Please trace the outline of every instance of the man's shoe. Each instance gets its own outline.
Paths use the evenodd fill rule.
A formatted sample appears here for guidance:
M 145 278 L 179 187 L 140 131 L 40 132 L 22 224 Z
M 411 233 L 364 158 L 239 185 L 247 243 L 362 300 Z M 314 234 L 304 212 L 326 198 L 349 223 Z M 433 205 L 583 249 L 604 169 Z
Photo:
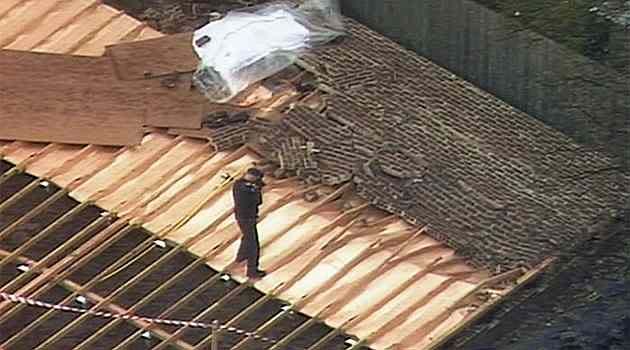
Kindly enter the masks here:
M 258 279 L 263 278 L 267 274 L 265 271 L 261 270 L 255 270 L 257 271 L 249 272 L 248 270 L 247 275 L 247 277 L 253 279 Z

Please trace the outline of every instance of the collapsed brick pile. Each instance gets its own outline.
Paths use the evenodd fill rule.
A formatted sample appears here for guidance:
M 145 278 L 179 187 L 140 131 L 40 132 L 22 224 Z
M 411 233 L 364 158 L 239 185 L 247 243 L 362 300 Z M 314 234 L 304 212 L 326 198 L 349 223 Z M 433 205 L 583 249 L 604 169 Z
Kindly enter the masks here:
M 417 56 L 355 22 L 348 21 L 349 35 L 341 44 L 321 49 L 303 58 L 302 66 L 317 70 L 320 84 L 328 86 L 327 108 L 322 113 L 299 104 L 286 112 L 286 117 L 276 124 L 252 119 L 248 125 L 252 142 L 284 169 L 294 172 L 309 181 L 334 185 L 353 180 L 359 194 L 380 208 L 398 214 L 411 223 L 429 226 L 428 234 L 445 242 L 480 265 L 499 271 L 525 265 L 532 265 L 590 236 L 598 223 L 607 221 L 628 197 L 629 178 L 618 172 L 602 155 L 581 149 L 564 136 L 423 58 Z

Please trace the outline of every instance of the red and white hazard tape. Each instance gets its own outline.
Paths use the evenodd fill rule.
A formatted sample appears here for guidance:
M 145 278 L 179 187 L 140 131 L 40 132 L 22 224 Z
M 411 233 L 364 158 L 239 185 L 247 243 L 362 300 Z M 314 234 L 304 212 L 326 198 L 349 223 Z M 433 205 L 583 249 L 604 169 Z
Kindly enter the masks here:
M 215 327 L 220 330 L 234 333 L 250 337 L 264 342 L 275 343 L 276 341 L 270 338 L 261 336 L 253 332 L 249 332 L 238 328 L 221 324 L 216 320 L 210 323 L 176 320 L 152 318 L 126 314 L 119 314 L 107 312 L 89 310 L 57 304 L 53 304 L 41 301 L 23 297 L 12 294 L 0 292 L 0 298 L 13 303 L 18 303 L 43 308 L 75 313 L 88 314 L 92 316 L 105 318 L 129 320 L 134 321 L 141 321 L 154 324 L 159 324 L 184 327 L 199 328 L 204 328 L 206 329 Z

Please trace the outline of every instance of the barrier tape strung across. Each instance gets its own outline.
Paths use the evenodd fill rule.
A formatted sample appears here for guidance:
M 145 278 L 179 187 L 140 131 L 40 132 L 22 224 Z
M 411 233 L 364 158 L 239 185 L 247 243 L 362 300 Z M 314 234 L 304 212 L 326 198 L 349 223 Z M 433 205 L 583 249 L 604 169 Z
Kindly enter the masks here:
M 185 327 L 210 329 L 215 327 L 220 330 L 247 336 L 265 342 L 276 343 L 276 340 L 266 337 L 234 327 L 221 324 L 218 320 L 208 323 L 177 320 L 151 318 L 126 314 L 119 314 L 107 312 L 89 310 L 57 304 L 53 304 L 41 301 L 23 297 L 8 293 L 0 292 L 0 298 L 13 303 L 18 303 L 38 307 L 57 310 L 66 312 L 70 312 L 86 314 L 97 317 L 138 321 L 143 321 L 149 323 Z

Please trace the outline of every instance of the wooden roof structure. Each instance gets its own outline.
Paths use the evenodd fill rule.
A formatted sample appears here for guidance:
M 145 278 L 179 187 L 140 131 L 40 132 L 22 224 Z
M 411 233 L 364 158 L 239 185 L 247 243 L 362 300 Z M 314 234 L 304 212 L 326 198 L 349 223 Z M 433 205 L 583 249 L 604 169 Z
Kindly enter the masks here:
M 69 305 L 79 295 L 87 297 L 89 308 L 122 313 L 140 312 L 150 305 L 159 317 L 178 315 L 202 321 L 221 311 L 237 296 L 252 287 L 231 264 L 240 237 L 231 214 L 230 182 L 261 155 L 246 146 L 234 151 L 218 151 L 208 142 L 152 129 L 143 135 L 140 146 L 115 147 L 14 141 L 0 143 L 0 155 L 9 165 L 0 177 L 0 190 L 4 191 L 0 207 L 0 263 L 2 274 L 0 291 Z M 305 186 L 296 179 L 272 180 L 266 192 L 261 224 L 262 266 L 271 273 L 252 286 L 265 294 L 221 321 L 242 328 L 246 318 L 259 313 L 273 299 L 283 300 L 289 306 L 261 316 L 249 330 L 262 334 L 273 333 L 279 324 L 298 311 L 312 318 L 277 336 L 275 345 L 259 344 L 249 337 L 234 335 L 232 349 L 258 348 L 289 349 L 320 321 L 334 328 L 300 348 L 333 349 L 332 342 L 343 332 L 357 338 L 352 350 L 367 346 L 376 349 L 431 349 L 537 273 L 538 269 L 527 271 L 517 269 L 491 277 L 488 272 L 470 266 L 450 248 L 397 218 L 373 207 L 349 191 L 347 186 Z M 0 3 L 0 46 L 6 49 L 100 57 L 108 44 L 158 38 L 161 34 L 134 19 L 95 0 L 5 0 Z M 151 348 L 206 349 L 213 335 L 192 333 L 189 329 L 157 326 L 137 321 L 106 320 L 96 323 L 85 315 L 64 316 L 57 310 L 44 311 L 0 301 L 0 348 L 73 349 L 120 349 L 131 346 L 146 329 L 159 340 Z M 219 272 L 205 279 L 193 279 L 191 289 L 175 298 L 173 289 L 198 267 L 207 265 Z M 226 273 L 238 282 L 210 303 L 200 296 L 216 287 Z M 138 240 L 113 261 L 106 252 L 124 239 Z M 97 207 L 75 233 L 63 229 L 65 225 L 82 216 Z M 182 263 L 182 251 L 195 255 L 171 275 L 158 273 L 161 269 Z M 44 214 L 53 216 L 40 231 L 29 229 Z M 153 247 L 155 240 L 169 241 L 169 250 L 157 253 Z M 7 213 L 28 203 L 28 209 L 9 221 Z M 16 264 L 28 264 L 29 270 L 19 274 L 15 268 Z M 64 293 L 56 300 L 50 300 L 60 288 Z M 44 254 L 33 252 L 45 242 Z M 38 331 L 49 324 L 45 337 Z M 60 201 L 71 203 L 59 209 Z M 133 276 L 124 271 L 135 268 Z M 140 236 L 139 228 L 149 233 Z

